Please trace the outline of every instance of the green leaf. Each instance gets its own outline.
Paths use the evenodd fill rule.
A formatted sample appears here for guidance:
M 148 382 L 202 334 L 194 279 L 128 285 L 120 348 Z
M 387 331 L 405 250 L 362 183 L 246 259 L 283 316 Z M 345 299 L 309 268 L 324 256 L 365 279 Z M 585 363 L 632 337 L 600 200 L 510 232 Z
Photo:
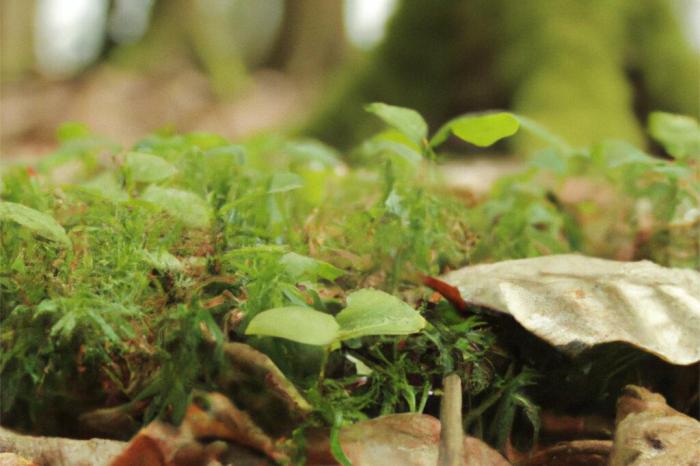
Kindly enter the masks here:
M 82 184 L 81 188 L 89 193 L 115 202 L 127 200 L 129 197 L 126 191 L 123 190 L 114 173 L 105 172 Z
M 161 157 L 141 152 L 128 152 L 123 167 L 127 172 L 132 181 L 138 182 L 151 183 L 161 181 L 174 175 L 178 171 L 175 167 Z
M 471 143 L 480 147 L 487 147 L 502 139 L 513 135 L 518 131 L 520 124 L 518 120 L 513 114 L 503 112 L 477 116 L 469 116 L 461 117 L 451 122 L 450 127 L 453 134 L 467 142 Z
M 368 145 L 370 150 L 380 153 L 387 153 L 395 156 L 407 163 L 410 166 L 415 167 L 420 163 L 423 157 L 420 153 L 409 146 L 395 141 L 380 139 L 375 139 L 377 140 L 370 141 Z
M 69 311 L 62 316 L 51 328 L 49 335 L 53 337 L 69 338 L 75 329 L 77 324 L 77 316 L 75 312 Z
M 650 114 L 648 122 L 649 132 L 654 139 L 664 146 L 665 150 L 672 156 L 677 159 L 684 159 L 690 157 L 700 157 L 700 125 L 697 120 L 692 117 L 661 112 L 654 112 Z
M 341 164 L 340 154 L 333 148 L 319 141 L 308 139 L 289 142 L 284 148 L 295 160 L 305 161 L 311 163 L 316 163 L 326 167 L 335 167 Z
M 49 215 L 18 203 L 0 201 L 0 220 L 6 220 L 13 221 L 32 231 L 38 235 L 51 240 L 70 246 L 71 243 L 64 229 L 54 218 Z
M 271 179 L 268 194 L 286 192 L 298 189 L 304 187 L 304 181 L 302 177 L 294 173 L 288 172 L 283 172 L 279 173 L 275 173 Z
M 211 214 L 209 206 L 204 200 L 194 193 L 177 189 L 167 188 L 151 185 L 146 190 L 142 195 L 142 199 L 157 205 L 173 217 L 179 220 L 183 223 L 194 228 L 205 228 L 209 226 L 211 221 Z
M 184 135 L 184 139 L 188 145 L 196 146 L 197 147 L 204 151 L 219 147 L 225 146 L 230 144 L 228 140 L 222 136 L 216 134 L 204 132 L 192 132 Z
M 331 315 L 308 308 L 299 306 L 290 306 L 266 310 L 256 315 L 249 324 L 246 330 L 246 335 L 272 336 L 307 344 L 323 346 L 329 345 L 338 339 L 339 325 Z
M 57 138 L 60 142 L 64 143 L 68 141 L 76 139 L 87 138 L 91 136 L 90 130 L 85 124 L 78 122 L 69 122 L 62 123 L 56 132 Z
M 106 322 L 104 318 L 99 314 L 97 310 L 91 310 L 88 314 L 89 318 L 95 323 L 105 337 L 113 343 L 120 344 L 121 340 L 117 334 L 112 326 Z
M 389 125 L 395 128 L 408 137 L 421 148 L 424 140 L 427 138 L 428 131 L 428 127 L 425 121 L 419 113 L 411 109 L 380 103 L 373 103 L 365 106 L 365 110 L 376 115 Z
M 404 335 L 417 332 L 425 327 L 426 321 L 419 313 L 410 306 L 396 297 L 375 289 L 362 289 L 349 295 L 347 299 L 347 307 L 335 317 L 340 327 L 340 340 L 370 335 Z
M 158 270 L 172 272 L 181 271 L 185 268 L 182 263 L 178 258 L 171 254 L 166 250 L 153 251 L 153 252 L 144 250 L 143 255 L 146 262 L 154 268 Z
M 519 123 L 520 127 L 528 132 L 533 136 L 542 141 L 554 149 L 563 153 L 568 153 L 572 151 L 572 149 L 569 143 L 540 124 L 528 118 L 521 115 L 515 115 Z
M 344 271 L 336 267 L 329 263 L 315 259 L 292 252 L 290 252 L 280 258 L 280 263 L 284 266 L 287 273 L 295 280 L 308 280 L 315 281 L 321 278 L 332 281 L 344 274 Z

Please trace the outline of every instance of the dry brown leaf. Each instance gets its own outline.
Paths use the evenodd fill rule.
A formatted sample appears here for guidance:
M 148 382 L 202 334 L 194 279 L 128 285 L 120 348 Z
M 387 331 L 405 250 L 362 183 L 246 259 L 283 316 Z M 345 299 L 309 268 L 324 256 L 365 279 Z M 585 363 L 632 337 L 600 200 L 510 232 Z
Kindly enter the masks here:
M 343 450 L 354 466 L 396 465 L 409 466 L 433 466 L 437 465 L 440 434 L 440 421 L 432 416 L 412 413 L 385 416 L 357 423 L 343 428 L 340 433 L 340 442 Z M 508 466 L 509 464 L 501 455 L 479 439 L 464 436 L 464 466 Z M 337 464 L 330 452 L 328 433 L 318 431 L 307 439 L 308 466 L 321 466 Z
M 78 440 L 54 437 L 40 437 L 17 434 L 7 429 L 0 427 L 0 451 L 13 454 L 33 461 L 40 466 L 105 466 L 123 450 L 126 444 L 122 442 L 102 439 Z
M 612 442 L 608 440 L 576 440 L 578 441 L 563 442 L 539 451 L 528 458 L 521 461 L 517 462 L 517 466 L 606 466 L 608 463 L 608 458 L 611 450 Z
M 252 420 L 246 413 L 240 410 L 225 396 L 217 393 L 195 392 L 194 401 L 189 407 L 179 428 L 160 421 L 154 421 L 138 433 L 111 466 L 202 466 L 216 463 L 229 449 L 225 441 L 260 452 L 279 462 L 284 462 L 289 458 Z
M 610 461 L 610 466 L 687 466 L 700 465 L 700 422 L 675 410 L 667 405 L 664 398 L 641 387 L 629 385 L 618 400 L 616 426 L 613 448 Z
M 647 261 L 635 262 L 620 262 L 570 254 L 507 261 L 467 267 L 447 274 L 443 279 L 447 284 L 457 287 L 465 301 L 510 314 L 527 330 L 573 356 L 595 345 L 608 342 L 626 342 L 675 364 L 684 365 L 700 361 L 700 272 L 688 269 L 665 268 Z
M 256 421 L 265 431 L 277 436 L 289 435 L 302 419 L 311 412 L 312 407 L 295 386 L 285 376 L 268 356 L 246 344 L 235 342 L 228 342 L 223 345 L 224 359 L 217 382 L 235 402 L 239 406 L 254 417 Z

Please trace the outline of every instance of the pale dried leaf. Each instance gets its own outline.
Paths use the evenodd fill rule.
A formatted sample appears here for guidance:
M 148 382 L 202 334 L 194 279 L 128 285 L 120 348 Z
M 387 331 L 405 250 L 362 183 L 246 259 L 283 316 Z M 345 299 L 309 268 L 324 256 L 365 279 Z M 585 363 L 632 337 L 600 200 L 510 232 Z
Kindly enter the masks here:
M 647 261 L 635 262 L 621 262 L 568 254 L 507 261 L 468 267 L 449 273 L 443 278 L 445 282 L 458 288 L 465 301 L 510 314 L 526 329 L 571 355 L 575 355 L 592 346 L 608 342 L 626 342 L 675 364 L 691 364 L 700 360 L 700 273 L 694 270 L 666 268 Z
M 610 466 L 667 466 L 700 464 L 700 422 L 675 410 L 667 405 L 663 397 L 638 386 L 627 386 L 618 401 L 617 424 L 610 461 Z
M 4 428 L 0 427 L 0 452 L 11 453 L 23 458 L 29 459 L 40 465 L 49 466 L 106 466 L 125 448 L 125 443 L 111 440 L 101 439 L 77 440 L 64 438 L 21 435 Z
M 441 425 L 439 420 L 429 415 L 409 413 L 384 416 L 361 422 L 342 428 L 340 434 L 340 442 L 343 450 L 354 466 L 394 465 L 413 466 L 432 466 L 437 465 Z M 509 464 L 501 455 L 482 441 L 472 437 L 464 436 L 464 466 L 508 466 Z M 307 439 L 307 464 L 314 466 L 337 464 L 331 454 L 327 432 L 317 432 Z
M 38 466 L 33 462 L 13 453 L 0 453 L 0 466 Z

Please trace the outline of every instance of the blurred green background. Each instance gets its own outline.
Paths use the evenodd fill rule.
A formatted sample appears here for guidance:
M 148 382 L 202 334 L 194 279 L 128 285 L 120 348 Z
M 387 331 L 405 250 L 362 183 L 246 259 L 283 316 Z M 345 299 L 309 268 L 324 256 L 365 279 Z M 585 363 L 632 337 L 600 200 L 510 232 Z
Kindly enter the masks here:
M 170 127 L 179 131 L 212 131 L 234 139 L 262 131 L 279 130 L 314 136 L 341 147 L 349 147 L 375 129 L 373 119 L 363 116 L 362 105 L 373 100 L 417 108 L 434 127 L 457 114 L 496 108 L 511 109 L 534 118 L 577 145 L 615 136 L 645 146 L 643 132 L 646 116 L 652 109 L 698 115 L 700 106 L 700 1 L 688 0 L 433 0 L 3 0 L 0 7 L 2 17 L 1 48 L 1 156 L 8 158 L 43 153 L 53 147 L 55 128 L 65 120 L 83 121 L 95 131 L 127 146 L 157 128 Z M 533 143 L 520 138 L 512 148 L 525 151 Z

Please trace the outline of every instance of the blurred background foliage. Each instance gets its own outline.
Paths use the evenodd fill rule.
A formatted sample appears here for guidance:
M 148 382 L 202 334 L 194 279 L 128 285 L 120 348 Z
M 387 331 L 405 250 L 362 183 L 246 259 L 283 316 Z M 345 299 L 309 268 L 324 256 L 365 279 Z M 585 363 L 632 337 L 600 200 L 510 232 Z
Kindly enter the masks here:
M 532 117 L 578 146 L 612 136 L 645 145 L 642 127 L 649 110 L 659 110 L 697 115 L 700 104 L 700 2 L 691 0 L 532 0 L 523 3 L 504 0 L 344 0 L 3 0 L 1 33 L 2 157 L 44 152 L 54 144 L 54 130 L 64 120 L 82 120 L 99 133 L 128 146 L 147 132 L 167 126 L 179 131 L 206 130 L 234 138 L 274 128 L 314 136 L 341 147 L 348 147 L 376 129 L 362 114 L 362 104 L 375 100 L 415 108 L 434 125 L 461 113 L 497 108 L 511 109 Z M 515 143 L 516 150 L 530 149 L 533 143 L 522 138 Z

